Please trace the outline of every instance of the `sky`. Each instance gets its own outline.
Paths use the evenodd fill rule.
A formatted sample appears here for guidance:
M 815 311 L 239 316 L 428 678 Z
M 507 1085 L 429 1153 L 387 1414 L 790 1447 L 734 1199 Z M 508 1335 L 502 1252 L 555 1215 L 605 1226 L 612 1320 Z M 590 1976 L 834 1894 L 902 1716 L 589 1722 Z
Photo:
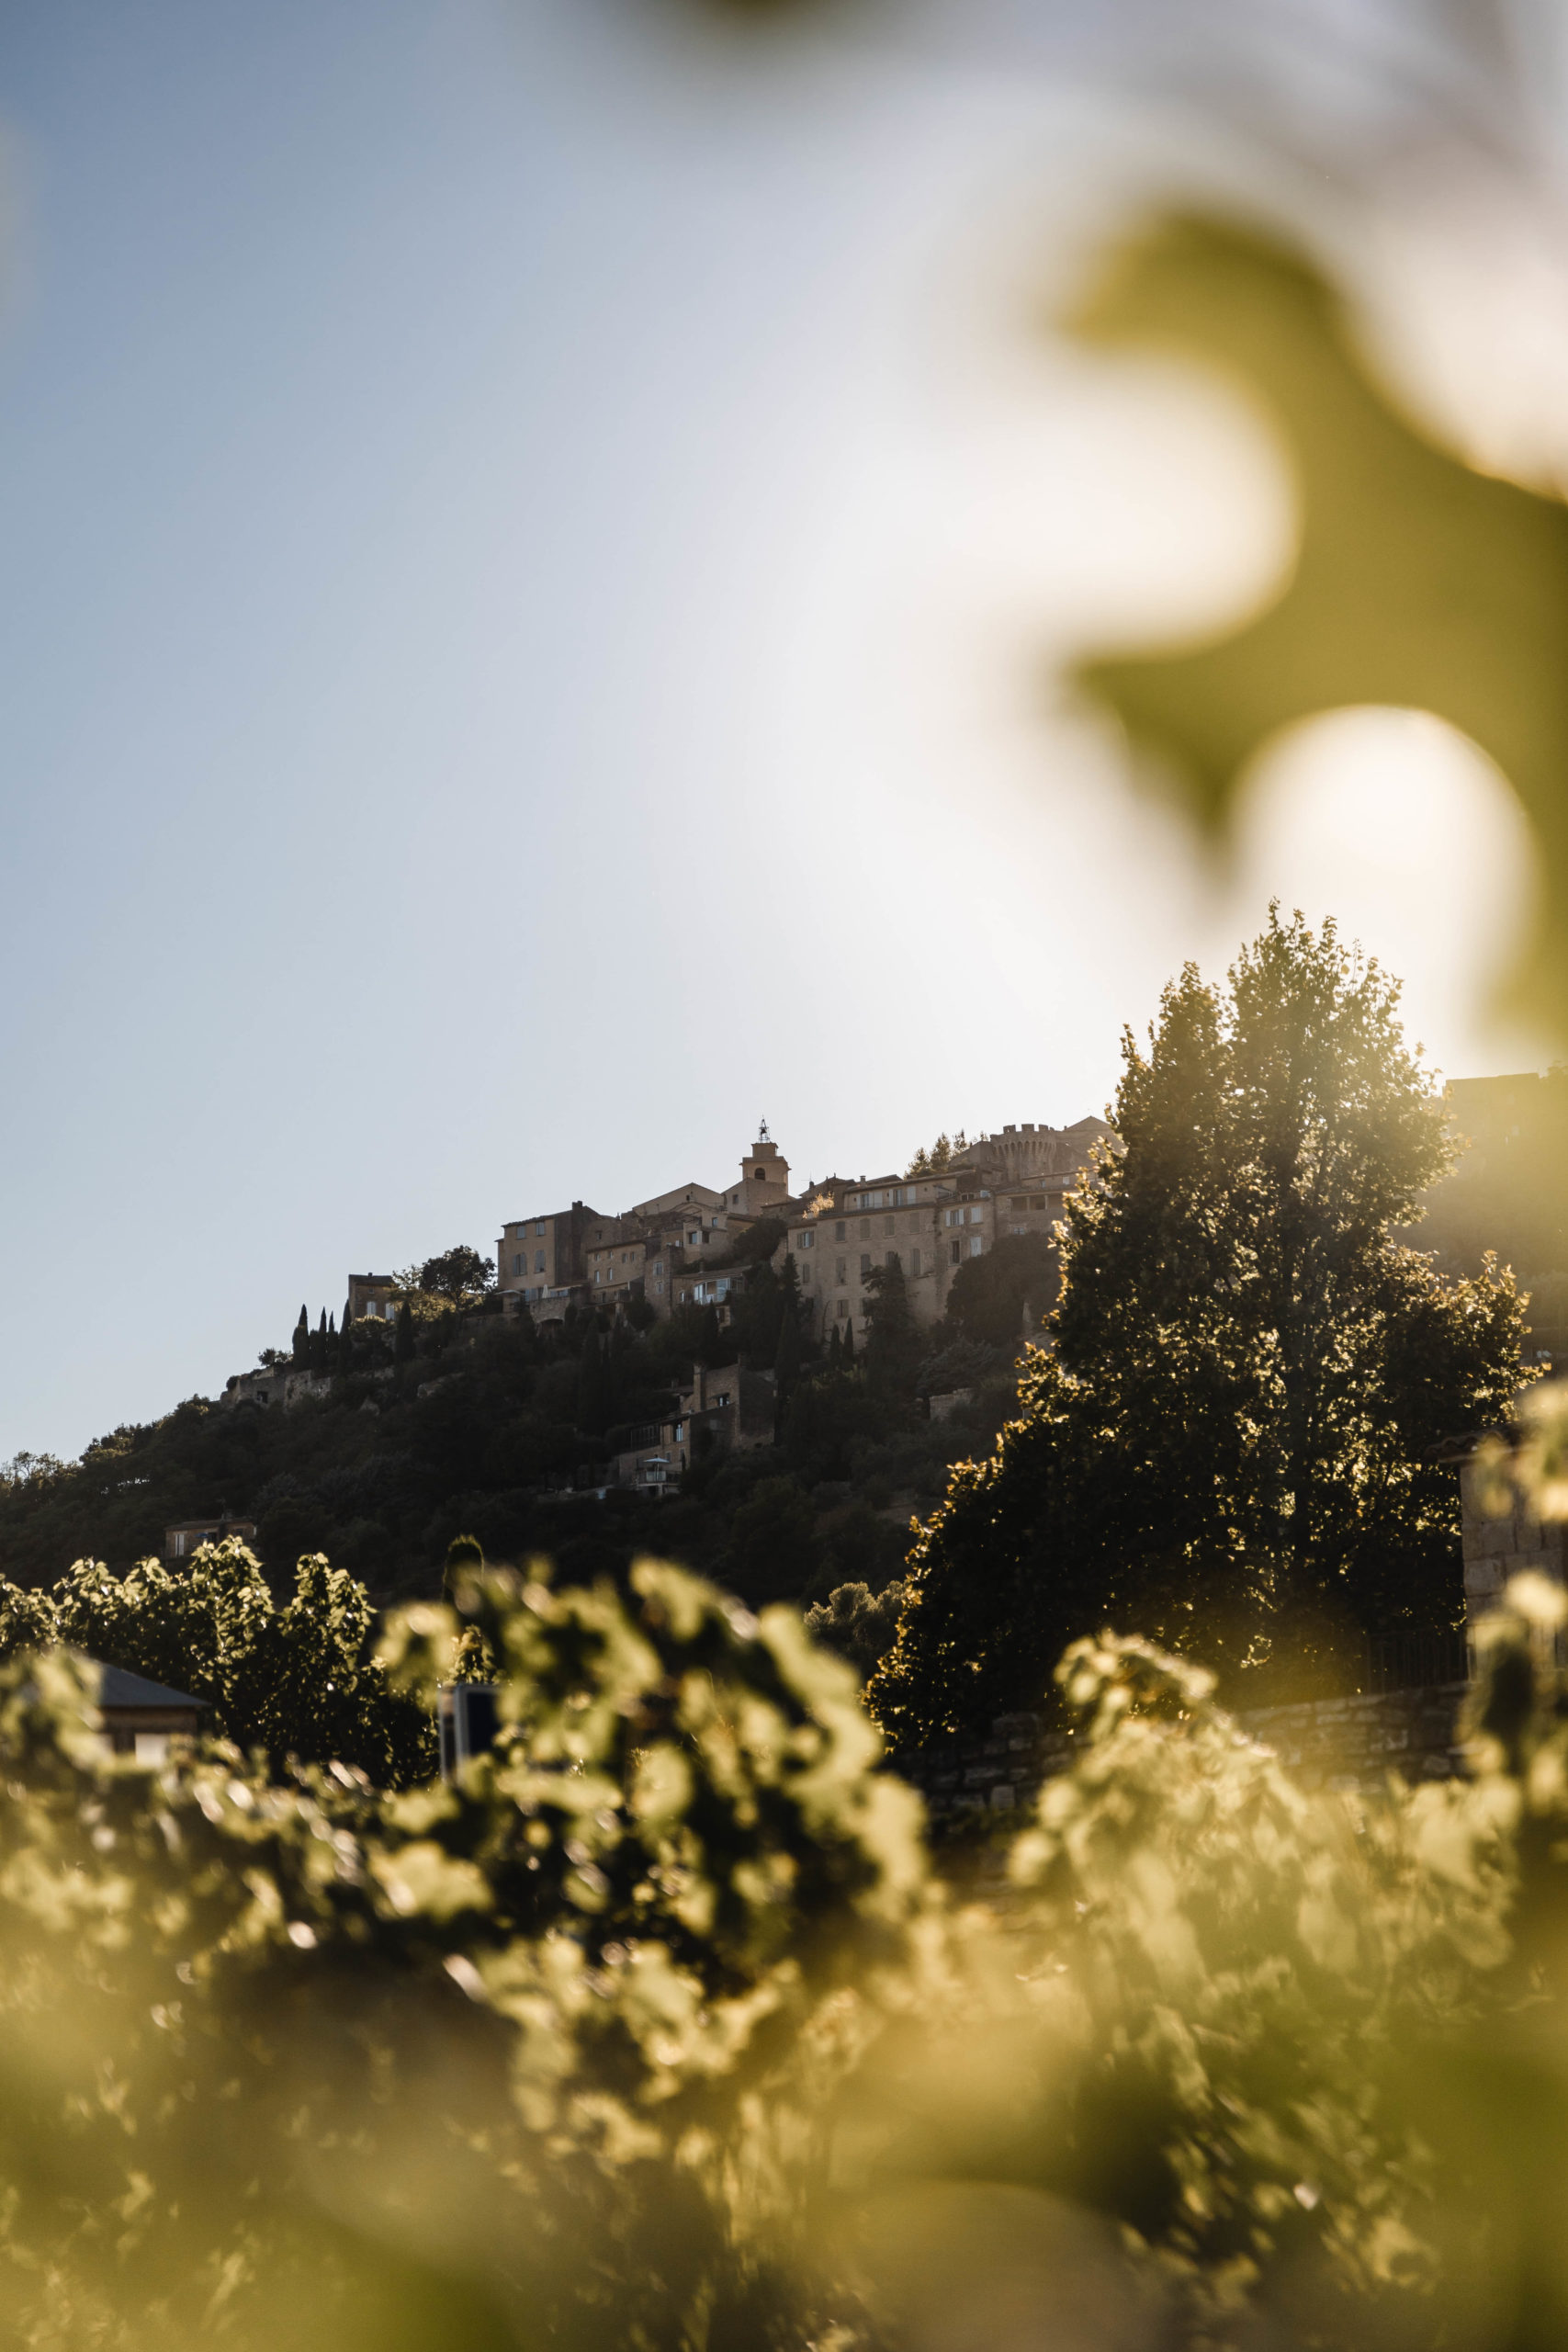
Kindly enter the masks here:
M 612 1212 L 688 1178 L 723 1184 L 764 1116 L 798 1179 L 897 1167 L 941 1129 L 1077 1120 L 1111 1099 L 1123 1022 L 1143 1025 L 1185 956 L 1219 970 L 1274 894 L 1340 922 L 1406 977 L 1412 1024 L 1448 1073 L 1535 1065 L 1546 1047 L 1486 1015 L 1483 992 L 1530 906 L 1529 858 L 1506 783 L 1419 714 L 1337 715 L 1263 763 L 1232 865 L 1211 872 L 1175 812 L 1136 790 L 1113 735 L 1058 685 L 1075 647 L 1242 608 L 1289 560 L 1290 493 L 1265 431 L 1226 392 L 1175 370 L 1088 357 L 1042 323 L 1111 220 L 1156 180 L 1252 168 L 1104 60 L 973 37 L 987 9 L 917 8 L 902 39 L 854 19 L 790 40 L 700 42 L 678 11 L 592 0 L 52 0 L 0 29 L 0 1096 L 5 1107 L 0 1453 L 59 1452 L 222 1383 L 344 1293 L 348 1272 L 383 1272 L 578 1198 Z M 1456 334 L 1450 300 L 1427 303 L 1431 396 L 1480 432 L 1518 391 L 1506 334 Z M 1471 276 L 1495 300 L 1495 243 Z

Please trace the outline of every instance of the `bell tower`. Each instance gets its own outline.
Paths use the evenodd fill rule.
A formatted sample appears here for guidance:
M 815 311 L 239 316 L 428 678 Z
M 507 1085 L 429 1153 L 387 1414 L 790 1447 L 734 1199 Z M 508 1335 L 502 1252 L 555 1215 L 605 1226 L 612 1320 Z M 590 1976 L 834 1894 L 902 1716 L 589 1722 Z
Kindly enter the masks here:
M 789 1166 L 770 1136 L 766 1119 L 761 1121 L 758 1138 L 741 1160 L 739 1185 L 728 1194 L 729 1204 L 742 1214 L 754 1217 L 782 1209 L 789 1195 Z

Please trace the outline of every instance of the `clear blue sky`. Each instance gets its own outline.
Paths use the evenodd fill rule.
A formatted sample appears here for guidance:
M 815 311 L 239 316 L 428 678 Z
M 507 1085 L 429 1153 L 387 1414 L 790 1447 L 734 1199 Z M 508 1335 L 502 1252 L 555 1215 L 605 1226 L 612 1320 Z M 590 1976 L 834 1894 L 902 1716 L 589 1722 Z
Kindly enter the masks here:
M 1027 79 L 926 52 L 824 40 L 773 52 L 695 51 L 647 11 L 466 0 L 57 0 L 8 13 L 0 51 L 0 141 L 9 187 L 0 304 L 0 1077 L 5 1110 L 0 1454 L 81 1443 L 221 1382 L 365 1269 L 384 1270 L 579 1195 L 612 1210 L 688 1175 L 721 1182 L 763 1113 L 800 1175 L 888 1165 L 942 1125 L 1070 1119 L 1104 1105 L 1119 1031 L 1213 920 L 1169 834 L 1108 782 L 1104 749 L 1036 744 L 1029 600 L 1071 599 L 979 458 L 1009 398 L 964 363 L 963 318 L 997 221 L 1057 192 L 1106 127 Z M 1092 462 L 1069 435 L 1039 494 L 1078 516 Z

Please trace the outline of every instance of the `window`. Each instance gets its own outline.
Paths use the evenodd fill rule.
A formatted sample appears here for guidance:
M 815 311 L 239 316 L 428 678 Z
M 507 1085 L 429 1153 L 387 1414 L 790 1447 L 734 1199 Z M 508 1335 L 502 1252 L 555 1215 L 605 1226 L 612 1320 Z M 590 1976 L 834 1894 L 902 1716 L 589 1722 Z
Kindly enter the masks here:
M 973 1258 L 980 1256 L 983 1252 L 983 1238 L 978 1235 L 972 1235 L 969 1240 L 969 1255 Z
M 888 1250 L 885 1254 L 885 1264 L 889 1270 L 897 1269 L 900 1265 L 900 1256 L 898 1251 L 895 1250 Z
M 545 1235 L 546 1227 L 545 1221 L 540 1220 L 536 1222 L 535 1230 L 536 1238 L 541 1238 Z
M 917 1246 L 911 1252 L 911 1272 L 914 1278 L 919 1278 L 922 1272 L 921 1250 Z
M 860 1272 L 863 1278 L 870 1270 L 872 1261 L 870 1252 L 862 1252 L 860 1258 Z
M 660 1260 L 655 1261 L 654 1270 L 655 1275 L 661 1276 L 665 1271 L 664 1261 Z
M 666 1285 L 662 1280 L 657 1280 L 655 1283 L 655 1290 L 658 1295 L 663 1295 Z
M 840 1258 L 836 1261 L 836 1279 L 840 1283 L 847 1281 L 847 1260 Z
M 694 1230 L 689 1232 L 687 1238 L 689 1243 L 694 1245 L 700 1242 L 701 1238 L 700 1231 Z
M 714 1399 L 716 1408 L 727 1408 L 730 1400 L 729 1392 L 719 1392 Z
M 546 1252 L 538 1250 L 536 1253 L 536 1272 L 542 1273 L 546 1271 Z
M 1045 1195 L 1030 1197 L 1029 1204 L 1030 1210 L 1043 1212 L 1048 1208 L 1049 1203 Z
M 961 1253 L 961 1246 L 959 1241 L 955 1237 L 950 1244 L 951 1262 L 955 1265 L 960 1262 Z
M 835 1241 L 843 1242 L 847 1238 L 847 1222 L 840 1220 L 835 1227 Z
M 1029 1207 L 1030 1204 L 1026 1196 L 1018 1196 L 1010 1198 L 1009 1208 L 1014 1212 L 1023 1212 Z
M 848 1318 L 849 1306 L 847 1298 L 841 1297 L 836 1301 L 835 1309 L 835 1318 L 840 1320 Z
M 883 1233 L 885 1238 L 892 1235 L 895 1230 L 895 1219 L 890 1216 L 885 1217 L 883 1221 Z
M 516 1252 L 513 1256 L 513 1277 L 520 1277 L 525 1270 L 525 1252 Z

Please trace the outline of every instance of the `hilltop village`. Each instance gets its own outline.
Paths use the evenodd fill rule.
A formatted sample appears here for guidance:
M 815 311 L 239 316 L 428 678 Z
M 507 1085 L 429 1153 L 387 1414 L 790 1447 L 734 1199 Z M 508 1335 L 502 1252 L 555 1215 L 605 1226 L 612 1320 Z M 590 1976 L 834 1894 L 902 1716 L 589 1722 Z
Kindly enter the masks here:
M 300 1314 L 289 1347 L 269 1346 L 215 1398 L 191 1397 L 158 1422 L 110 1431 L 73 1464 L 29 1458 L 0 1495 L 0 1567 L 25 1584 L 55 1577 L 74 1557 L 186 1559 L 201 1541 L 228 1532 L 254 1544 L 275 1580 L 304 1552 L 324 1552 L 385 1599 L 437 1587 L 446 1544 L 471 1532 L 497 1560 L 546 1553 L 568 1577 L 614 1573 L 649 1544 L 716 1576 L 749 1599 L 825 1599 L 847 1578 L 882 1589 L 901 1573 L 911 1519 L 935 1507 L 953 1462 L 984 1453 L 1013 1407 L 1018 1348 L 1054 1304 L 1058 1279 L 1053 1228 L 1109 1126 L 1091 1117 L 1069 1126 L 1018 1125 L 976 1139 L 941 1137 L 899 1170 L 793 1182 L 789 1160 L 763 1125 L 727 1183 L 684 1181 L 615 1214 L 580 1201 L 505 1220 L 490 1260 L 468 1247 L 400 1272 L 352 1274 L 341 1313 Z
M 213 1398 L 192 1396 L 155 1421 L 112 1430 L 71 1464 L 23 1456 L 0 1481 L 0 1570 L 24 1585 L 52 1581 L 76 1558 L 184 1560 L 203 1538 L 228 1532 L 253 1544 L 280 1586 L 302 1553 L 321 1553 L 364 1579 L 378 1600 L 437 1590 L 446 1545 L 472 1533 L 495 1560 L 547 1555 L 566 1578 L 615 1575 L 642 1548 L 686 1561 L 747 1598 L 828 1604 L 842 1588 L 888 1594 L 902 1574 L 913 1521 L 930 1518 L 957 1462 L 983 1458 L 1015 1409 L 1018 1348 L 1055 1303 L 1058 1275 L 1053 1232 L 1069 1192 L 1111 1131 L 1089 1117 L 1067 1126 L 1023 1125 L 917 1150 L 904 1170 L 795 1182 L 784 1150 L 762 1130 L 724 1183 L 686 1181 L 615 1214 L 579 1201 L 506 1219 L 489 1259 L 465 1247 L 401 1272 L 350 1277 L 341 1312 L 306 1317 Z M 1568 1125 L 1568 1076 L 1464 1081 L 1450 1090 L 1450 1114 L 1470 1146 L 1410 1238 L 1461 1272 L 1495 1247 L 1533 1292 L 1531 1356 L 1544 1368 L 1567 1343 L 1568 1252 L 1555 1177 Z
M 905 1172 L 825 1178 L 791 1192 L 789 1163 L 763 1123 L 726 1188 L 689 1181 L 613 1216 L 582 1203 L 506 1222 L 496 1244 L 494 1287 L 477 1304 L 545 1329 L 589 1317 L 648 1328 L 706 1311 L 720 1338 L 733 1329 L 740 1295 L 764 1266 L 787 1282 L 803 1347 L 864 1347 L 891 1272 L 917 1332 L 942 1326 L 959 1269 L 993 1252 L 999 1239 L 1033 1239 L 1037 1297 L 1021 1299 L 1016 1324 L 1034 1326 L 1050 1306 L 1052 1237 L 1068 1192 L 1089 1173 L 1093 1147 L 1112 1134 L 1106 1121 L 1089 1116 L 1064 1129 L 1032 1124 L 919 1152 Z M 595 1483 L 656 1488 L 690 1465 L 687 1423 L 696 1420 L 726 1446 L 772 1439 L 776 1408 L 773 1366 L 746 1365 L 730 1380 L 710 1384 L 697 1361 L 668 1419 L 599 1468 Z M 307 1343 L 294 1357 L 230 1379 L 223 1404 L 292 1405 L 328 1393 L 334 1374 Z M 407 1275 L 350 1274 L 342 1329 L 394 1322 L 410 1299 Z

